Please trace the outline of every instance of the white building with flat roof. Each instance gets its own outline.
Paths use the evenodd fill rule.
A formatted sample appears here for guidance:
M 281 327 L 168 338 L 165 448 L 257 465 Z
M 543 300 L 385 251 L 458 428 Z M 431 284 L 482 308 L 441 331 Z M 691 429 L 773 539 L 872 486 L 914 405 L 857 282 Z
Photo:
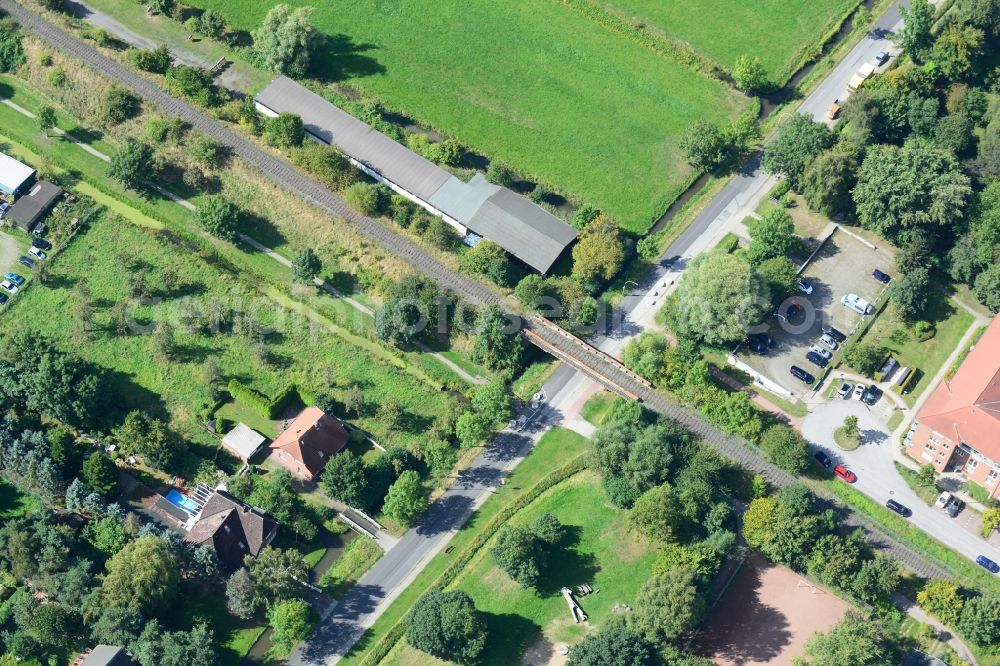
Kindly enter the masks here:
M 34 181 L 36 172 L 33 168 L 5 154 L 0 153 L 0 191 L 9 195 L 18 196 L 27 190 Z

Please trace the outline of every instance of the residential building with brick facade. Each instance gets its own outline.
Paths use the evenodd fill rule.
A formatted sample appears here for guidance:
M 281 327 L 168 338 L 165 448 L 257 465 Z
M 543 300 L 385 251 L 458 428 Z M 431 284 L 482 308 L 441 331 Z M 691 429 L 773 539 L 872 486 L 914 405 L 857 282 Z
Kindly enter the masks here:
M 921 409 L 906 439 L 905 445 L 908 455 L 921 463 L 930 464 L 939 472 L 958 472 L 986 489 L 992 497 L 1000 497 L 1000 316 L 992 322 L 952 378 L 941 381 Z

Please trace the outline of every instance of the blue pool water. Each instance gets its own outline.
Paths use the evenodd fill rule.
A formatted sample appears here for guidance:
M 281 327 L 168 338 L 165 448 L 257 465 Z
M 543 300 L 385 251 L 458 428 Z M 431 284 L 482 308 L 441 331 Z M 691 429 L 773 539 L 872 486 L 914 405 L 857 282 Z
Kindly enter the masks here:
M 200 510 L 200 506 L 192 500 L 176 490 L 172 490 L 164 497 L 170 502 L 191 514 L 195 514 Z

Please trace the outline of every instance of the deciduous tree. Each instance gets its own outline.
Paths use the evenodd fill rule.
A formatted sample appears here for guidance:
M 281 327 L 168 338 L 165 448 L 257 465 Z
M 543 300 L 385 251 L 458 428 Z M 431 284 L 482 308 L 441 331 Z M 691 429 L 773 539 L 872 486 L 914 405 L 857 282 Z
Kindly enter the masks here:
M 449 591 L 432 590 L 418 600 L 406 620 L 405 638 L 410 645 L 438 658 L 463 664 L 474 663 L 485 647 L 487 635 L 486 624 L 475 607 L 472 600 L 466 593 L 459 590 Z
M 201 227 L 211 234 L 221 239 L 232 241 L 235 237 L 239 224 L 241 214 L 239 208 L 223 195 L 214 194 L 205 196 L 197 208 L 196 216 Z
M 672 322 L 677 333 L 691 339 L 700 339 L 709 344 L 726 344 L 742 340 L 750 327 L 759 322 L 769 306 L 769 291 L 762 278 L 754 273 L 746 259 L 737 255 L 713 252 L 700 255 L 689 264 L 678 285 L 676 319 Z
M 108 175 L 126 188 L 136 190 L 140 189 L 152 173 L 152 150 L 145 144 L 128 138 L 111 156 L 107 169 Z
M 577 241 L 572 250 L 573 260 L 573 276 L 584 282 L 595 280 L 610 280 L 618 273 L 624 260 L 624 244 L 618 226 L 602 214 L 587 224 L 580 233 Z
M 796 239 L 794 233 L 794 225 L 790 214 L 785 208 L 774 208 L 765 212 L 760 219 L 753 222 L 749 225 L 750 242 L 746 250 L 746 255 L 750 262 L 755 265 L 772 258 L 785 256 L 796 247 Z
M 304 639 L 310 633 L 316 622 L 316 614 L 307 603 L 299 599 L 292 599 L 275 604 L 268 613 L 268 618 L 272 628 L 272 643 L 280 654 L 287 654 L 291 652 L 296 643 Z
M 821 632 L 815 635 L 807 642 L 802 662 L 804 666 L 883 666 L 894 663 L 888 639 L 880 621 L 862 617 L 852 612 L 828 632 Z
M 658 666 L 661 662 L 655 648 L 640 635 L 623 627 L 608 626 L 595 633 L 588 634 L 582 642 L 571 648 L 567 662 L 573 666 Z
M 382 511 L 405 526 L 411 526 L 426 509 L 428 504 L 427 497 L 418 473 L 413 470 L 404 470 L 390 487 Z
M 762 163 L 764 170 L 769 173 L 783 175 L 789 179 L 794 189 L 798 190 L 799 183 L 808 161 L 833 145 L 835 137 L 826 125 L 805 114 L 796 114 L 782 126 L 777 137 L 766 146 Z
M 128 544 L 108 561 L 106 574 L 101 585 L 102 600 L 106 605 L 130 609 L 148 614 L 165 607 L 176 594 L 179 576 L 177 560 L 167 544 L 157 536 L 144 536 Z
M 767 72 L 759 56 L 751 56 L 743 53 L 738 59 L 732 71 L 733 80 L 737 88 L 747 93 L 756 93 L 763 92 L 771 86 Z
M 670 645 L 692 630 L 702 619 L 705 609 L 704 601 L 697 591 L 693 574 L 689 572 L 676 570 L 655 576 L 646 581 L 637 595 L 633 612 L 627 616 L 627 625 L 629 629 L 641 635 L 648 641 L 662 648 Z
M 321 37 L 309 20 L 312 12 L 312 7 L 299 7 L 293 10 L 287 4 L 278 4 L 271 8 L 265 16 L 260 27 L 253 34 L 253 57 L 260 66 L 275 72 L 283 73 L 295 78 L 304 76 L 309 68 L 314 51 Z

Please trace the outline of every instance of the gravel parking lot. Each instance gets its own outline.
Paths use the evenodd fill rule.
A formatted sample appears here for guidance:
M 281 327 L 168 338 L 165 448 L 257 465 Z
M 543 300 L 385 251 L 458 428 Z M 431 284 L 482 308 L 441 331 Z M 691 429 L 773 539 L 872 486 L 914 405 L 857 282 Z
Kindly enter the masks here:
M 841 230 L 832 235 L 803 272 L 802 277 L 813 286 L 812 294 L 799 293 L 787 300 L 780 311 L 784 313 L 790 303 L 800 304 L 804 309 L 788 321 L 773 315 L 765 322 L 767 331 L 775 341 L 775 347 L 762 356 L 755 354 L 745 346 L 741 347 L 737 355 L 743 361 L 800 397 L 808 391 L 806 385 L 791 375 L 788 368 L 794 364 L 818 377 L 822 370 L 806 360 L 806 353 L 812 344 L 817 343 L 824 325 L 831 325 L 849 336 L 861 321 L 861 316 L 841 304 L 841 299 L 845 294 L 856 293 L 873 304 L 886 286 L 872 278 L 872 272 L 876 267 L 891 275 L 895 272 L 894 264 L 885 251 L 875 250 Z

